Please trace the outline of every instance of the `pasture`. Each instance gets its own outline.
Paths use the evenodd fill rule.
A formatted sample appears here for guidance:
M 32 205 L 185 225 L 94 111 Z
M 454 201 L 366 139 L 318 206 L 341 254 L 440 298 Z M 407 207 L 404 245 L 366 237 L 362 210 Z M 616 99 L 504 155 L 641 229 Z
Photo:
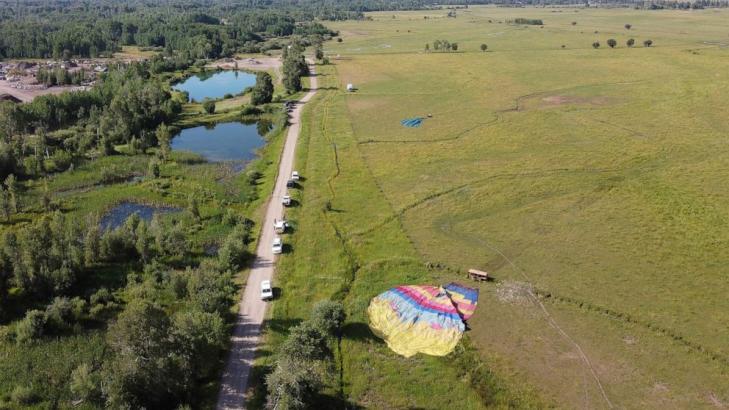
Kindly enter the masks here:
M 330 385 L 331 396 L 374 408 L 471 408 L 544 403 L 570 408 L 709 408 L 729 405 L 729 347 L 729 300 L 725 269 L 729 260 L 729 170 L 729 112 L 729 12 L 724 10 L 660 11 L 621 9 L 471 7 L 448 19 L 445 10 L 368 14 L 373 20 L 330 23 L 344 41 L 327 43 L 325 49 L 333 65 L 320 67 L 326 88 L 310 106 L 297 166 L 308 179 L 290 216 L 296 222 L 291 253 L 282 258 L 277 279 L 284 294 L 273 306 L 267 341 L 274 347 L 286 325 L 306 314 L 308 305 L 325 296 L 344 300 L 351 318 L 339 354 L 341 371 Z M 365 310 L 370 298 L 394 285 L 466 280 L 464 271 L 473 267 L 489 271 L 498 281 L 481 284 L 480 308 L 470 322 L 467 347 L 445 358 L 399 358 L 368 333 Z M 433 51 L 435 39 L 459 44 L 456 52 Z M 544 27 L 507 24 L 518 17 L 543 20 Z M 418 128 L 403 127 L 402 119 L 426 117 Z M 473 364 L 472 347 L 478 352 L 480 365 L 463 366 L 465 356 Z M 353 93 L 343 91 L 349 82 L 359 89 Z M 608 38 L 618 41 L 614 50 L 607 45 Z

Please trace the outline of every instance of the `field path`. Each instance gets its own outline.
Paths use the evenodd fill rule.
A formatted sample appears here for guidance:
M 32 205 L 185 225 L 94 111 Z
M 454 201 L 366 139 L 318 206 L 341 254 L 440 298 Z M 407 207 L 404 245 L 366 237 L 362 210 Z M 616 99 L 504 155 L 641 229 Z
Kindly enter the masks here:
M 298 101 L 291 114 L 290 124 L 286 137 L 273 193 L 269 199 L 262 223 L 256 254 L 239 307 L 239 310 L 231 339 L 231 346 L 218 397 L 217 409 L 245 409 L 245 393 L 251 366 L 253 362 L 267 305 L 260 298 L 260 290 L 259 285 L 262 280 L 269 280 L 274 276 L 275 258 L 272 252 L 272 242 L 274 237 L 273 224 L 274 219 L 281 219 L 283 215 L 283 206 L 280 199 L 286 192 L 286 183 L 292 172 L 296 146 L 300 131 L 300 124 L 303 105 L 315 95 L 317 90 L 317 76 L 310 76 L 310 89 L 302 99 Z M 311 72 L 315 72 L 312 65 Z

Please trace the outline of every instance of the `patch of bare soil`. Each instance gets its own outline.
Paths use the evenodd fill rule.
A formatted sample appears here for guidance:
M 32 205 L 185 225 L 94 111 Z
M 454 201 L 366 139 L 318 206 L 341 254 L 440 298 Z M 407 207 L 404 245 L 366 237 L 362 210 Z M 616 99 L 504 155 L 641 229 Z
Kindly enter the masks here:
M 208 65 L 208 67 L 214 67 L 224 69 L 234 69 L 236 68 L 257 71 L 274 70 L 276 73 L 280 83 L 281 77 L 281 68 L 282 62 L 280 58 L 276 57 L 248 57 L 250 58 L 234 59 L 226 59 L 217 61 Z
M 66 91 L 75 91 L 87 89 L 85 87 L 79 86 L 60 86 L 46 87 L 42 85 L 30 84 L 23 82 L 11 82 L 0 80 L 0 94 L 9 94 L 17 98 L 23 102 L 31 102 L 36 96 L 48 94 L 59 94 Z
M 531 303 L 534 293 L 532 285 L 528 283 L 515 281 L 505 281 L 498 284 L 496 288 L 496 295 L 499 302 L 520 305 L 526 305 Z

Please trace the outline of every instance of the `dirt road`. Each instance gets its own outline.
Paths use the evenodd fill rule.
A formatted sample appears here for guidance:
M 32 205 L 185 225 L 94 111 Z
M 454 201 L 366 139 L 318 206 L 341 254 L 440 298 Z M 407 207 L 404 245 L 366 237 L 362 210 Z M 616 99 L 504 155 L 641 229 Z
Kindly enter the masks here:
M 231 349 L 218 396 L 217 409 L 245 409 L 244 396 L 251 367 L 259 339 L 261 325 L 265 315 L 266 305 L 260 298 L 260 281 L 272 279 L 275 268 L 275 258 L 272 252 L 272 242 L 275 235 L 273 228 L 274 219 L 281 219 L 283 215 L 283 206 L 280 200 L 286 192 L 286 183 L 292 172 L 296 146 L 300 130 L 300 122 L 303 105 L 315 95 L 317 86 L 317 76 L 311 76 L 311 90 L 296 105 L 291 114 L 290 126 L 288 130 L 273 193 L 268 202 L 254 261 L 240 305 L 231 342 Z

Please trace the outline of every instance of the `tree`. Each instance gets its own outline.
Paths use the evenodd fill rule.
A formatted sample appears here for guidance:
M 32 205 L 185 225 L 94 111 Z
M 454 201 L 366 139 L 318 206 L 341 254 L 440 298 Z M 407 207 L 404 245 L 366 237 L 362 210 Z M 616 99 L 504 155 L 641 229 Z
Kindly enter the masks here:
M 255 105 L 270 103 L 272 100 L 274 91 L 274 87 L 271 75 L 265 72 L 259 72 L 256 76 L 256 82 L 251 94 L 251 103 Z
M 617 41 L 614 39 L 609 39 L 608 38 L 607 43 L 610 48 L 614 48 L 617 44 Z
M 173 401 L 180 393 L 177 377 L 179 371 L 174 354 L 174 347 L 171 343 L 170 333 L 171 327 L 170 319 L 162 308 L 145 299 L 134 299 L 128 304 L 115 323 L 110 326 L 106 336 L 114 358 L 104 363 L 103 378 L 106 382 L 102 387 L 108 399 L 108 405 L 113 408 L 132 407 L 160 408 Z
M 44 179 L 43 186 L 41 194 L 40 203 L 41 207 L 47 212 L 51 210 L 52 204 L 52 194 L 49 188 L 47 179 Z
M 167 160 L 171 151 L 171 133 L 169 128 L 166 124 L 162 123 L 158 127 L 156 131 L 156 135 L 161 155 L 163 160 Z
M 316 45 L 315 50 L 315 57 L 317 60 L 321 60 L 324 58 L 324 54 L 321 43 L 320 43 Z
M 452 51 L 457 51 L 458 49 L 458 44 L 456 43 L 452 43 L 451 46 Z
M 225 314 L 230 307 L 232 298 L 235 292 L 235 288 L 233 284 L 232 277 L 229 273 L 220 273 L 212 267 L 201 264 L 200 268 L 190 271 L 187 290 L 193 304 L 197 306 L 201 311 L 211 313 L 216 312 L 221 316 Z
M 600 43 L 597 41 L 596 41 L 592 43 L 593 48 L 598 49 L 600 47 Z
M 333 336 L 338 336 L 344 323 L 346 316 L 343 305 L 339 302 L 326 300 L 317 303 L 314 307 L 312 311 L 311 321 L 320 331 Z
M 488 48 L 487 44 L 481 44 L 480 47 L 481 51 L 483 52 L 487 51 Z
M 205 100 L 202 105 L 204 112 L 208 114 L 212 114 L 215 113 L 216 106 L 215 101 L 211 100 Z
M 153 178 L 155 179 L 160 177 L 160 169 L 158 161 L 154 159 L 151 159 L 148 164 L 147 175 L 149 178 Z
M 0 212 L 5 220 L 6 221 L 10 221 L 11 212 L 10 197 L 7 191 L 0 185 Z
M 632 26 L 631 24 L 625 24 L 625 29 L 630 30 Z
M 645 47 L 651 47 L 653 43 L 652 40 L 646 40 L 643 42 L 644 46 Z
M 428 52 L 430 51 L 430 45 L 431 44 L 427 43 L 425 45 L 425 51 Z
M 283 410 L 305 409 L 315 394 L 322 386 L 320 371 L 316 363 L 308 361 L 299 361 L 286 358 L 279 361 L 275 369 L 266 378 L 266 384 L 268 392 L 267 401 L 267 407 L 272 409 Z
M 331 353 L 327 344 L 327 334 L 323 333 L 312 321 L 305 321 L 291 329 L 289 335 L 282 345 L 281 351 L 285 356 L 294 360 L 304 361 L 307 360 L 322 360 L 329 356 Z
M 192 385 L 195 379 L 206 378 L 213 375 L 217 365 L 219 353 L 225 346 L 228 337 L 225 324 L 220 314 L 204 312 L 196 310 L 178 312 L 173 319 L 172 330 L 177 354 L 181 357 L 182 369 L 188 385 Z
M 633 38 L 629 38 L 631 39 L 628 39 L 626 43 L 627 47 L 633 47 L 635 43 L 635 40 Z
M 195 194 L 190 194 L 188 197 L 188 202 L 187 209 L 190 214 L 194 220 L 199 222 L 200 218 L 200 214 L 198 202 Z
M 84 262 L 85 266 L 89 267 L 99 261 L 100 251 L 100 243 L 102 234 L 101 231 L 98 215 L 90 215 L 84 238 Z
M 305 409 L 313 396 L 322 386 L 321 379 L 314 363 L 306 362 L 298 362 L 290 360 L 280 360 L 273 372 L 266 376 L 266 384 L 268 389 L 267 404 L 267 408 L 286 410 Z
M 9 199 L 11 212 L 15 213 L 18 212 L 19 206 L 18 208 L 17 193 L 17 179 L 13 174 L 9 174 L 5 180 L 5 184 L 7 191 L 9 195 Z

